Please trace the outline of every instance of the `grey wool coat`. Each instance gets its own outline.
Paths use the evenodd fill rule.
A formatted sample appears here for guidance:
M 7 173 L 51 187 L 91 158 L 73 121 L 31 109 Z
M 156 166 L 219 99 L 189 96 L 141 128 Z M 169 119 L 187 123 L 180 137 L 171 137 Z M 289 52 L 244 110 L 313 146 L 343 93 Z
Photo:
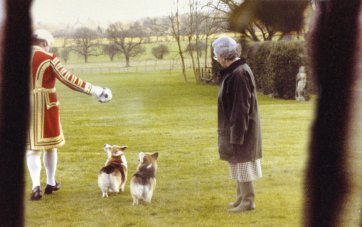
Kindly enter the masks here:
M 254 76 L 250 68 L 246 63 L 244 59 L 239 59 L 231 64 L 230 66 L 221 72 L 223 79 L 220 88 L 218 98 L 218 144 L 220 159 L 233 163 L 240 163 L 252 161 L 262 158 L 261 135 L 261 131 L 259 117 L 258 113 L 257 96 Z

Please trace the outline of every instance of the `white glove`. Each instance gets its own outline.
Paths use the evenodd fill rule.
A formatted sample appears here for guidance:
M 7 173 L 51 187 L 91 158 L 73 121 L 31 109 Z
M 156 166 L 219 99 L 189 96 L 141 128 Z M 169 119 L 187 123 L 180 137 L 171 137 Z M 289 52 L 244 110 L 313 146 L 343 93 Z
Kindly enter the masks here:
M 101 95 L 103 91 L 103 88 L 98 86 L 92 85 L 91 92 L 90 90 L 91 95 L 96 97 L 98 99 Z
M 99 102 L 103 103 L 108 102 L 112 99 L 112 93 L 110 89 L 108 88 L 104 88 L 97 86 L 95 86 L 93 85 L 90 92 L 92 96 L 95 96 Z
M 112 93 L 110 89 L 108 88 L 103 88 L 103 90 L 100 96 L 98 97 L 97 98 L 98 101 L 102 103 L 104 103 L 109 102 L 112 98 Z

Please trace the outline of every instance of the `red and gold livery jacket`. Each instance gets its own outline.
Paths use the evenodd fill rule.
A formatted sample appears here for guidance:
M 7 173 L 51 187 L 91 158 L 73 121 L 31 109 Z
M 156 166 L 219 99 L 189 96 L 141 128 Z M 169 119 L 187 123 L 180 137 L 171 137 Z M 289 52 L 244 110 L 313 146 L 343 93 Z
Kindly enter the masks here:
M 66 86 L 76 91 L 90 95 L 92 84 L 89 83 L 68 72 L 60 62 L 58 58 L 53 54 L 47 52 L 38 46 L 33 46 L 32 54 L 31 71 L 32 90 L 31 99 L 31 122 L 29 136 L 30 149 L 35 150 L 41 150 L 55 148 L 62 146 L 65 142 L 59 115 L 59 103 L 57 97 L 55 85 L 57 80 L 61 81 Z

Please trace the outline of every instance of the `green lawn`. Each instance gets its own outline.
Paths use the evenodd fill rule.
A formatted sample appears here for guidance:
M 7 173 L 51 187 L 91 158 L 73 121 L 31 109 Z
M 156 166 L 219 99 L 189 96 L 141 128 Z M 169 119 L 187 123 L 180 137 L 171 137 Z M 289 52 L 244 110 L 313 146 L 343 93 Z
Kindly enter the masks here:
M 235 183 L 229 179 L 227 164 L 218 159 L 216 127 L 216 102 L 218 87 L 191 84 L 185 85 L 179 73 L 131 73 L 124 74 L 79 75 L 84 79 L 99 85 L 111 87 L 114 99 L 108 104 L 97 103 L 95 98 L 73 92 L 58 84 L 57 88 L 61 105 L 61 113 L 63 128 L 66 138 L 66 145 L 59 150 L 59 160 L 57 177 L 62 183 L 62 189 L 53 195 L 44 196 L 41 201 L 33 202 L 29 201 L 31 183 L 27 173 L 26 192 L 26 226 L 262 226 L 300 226 L 303 200 L 303 180 L 308 141 L 308 131 L 313 117 L 313 103 L 277 100 L 259 94 L 259 105 L 263 134 L 263 146 L 264 156 L 262 162 L 263 178 L 255 182 L 256 190 L 256 210 L 248 213 L 234 214 L 227 213 L 227 204 L 235 198 Z M 129 176 L 136 170 L 138 151 L 158 151 L 159 155 L 157 180 L 158 184 L 151 204 L 133 207 L 128 182 L 125 193 L 103 198 L 97 184 L 97 174 L 107 158 L 102 145 L 106 143 L 130 146 L 126 151 L 129 166 Z M 45 182 L 44 169 L 41 182 Z

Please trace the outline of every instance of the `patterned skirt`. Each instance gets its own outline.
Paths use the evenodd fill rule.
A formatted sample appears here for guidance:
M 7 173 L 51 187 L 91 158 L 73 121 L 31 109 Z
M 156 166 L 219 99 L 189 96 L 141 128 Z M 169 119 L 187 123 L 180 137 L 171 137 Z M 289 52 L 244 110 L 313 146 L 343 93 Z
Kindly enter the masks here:
M 236 180 L 240 182 L 250 182 L 262 177 L 261 163 L 260 159 L 256 159 L 258 160 L 242 163 L 229 163 L 230 174 L 230 178 Z

